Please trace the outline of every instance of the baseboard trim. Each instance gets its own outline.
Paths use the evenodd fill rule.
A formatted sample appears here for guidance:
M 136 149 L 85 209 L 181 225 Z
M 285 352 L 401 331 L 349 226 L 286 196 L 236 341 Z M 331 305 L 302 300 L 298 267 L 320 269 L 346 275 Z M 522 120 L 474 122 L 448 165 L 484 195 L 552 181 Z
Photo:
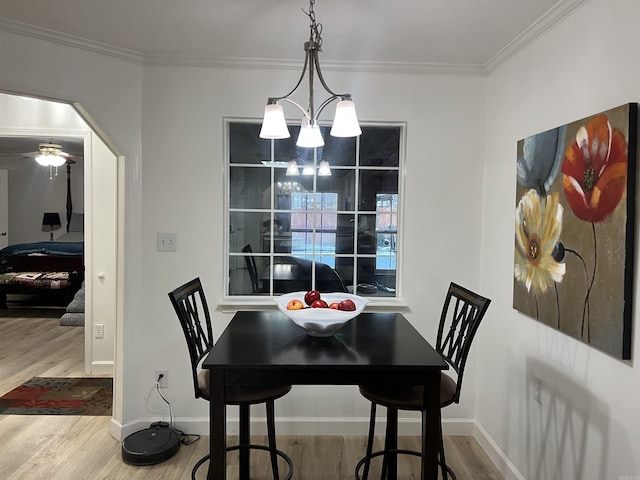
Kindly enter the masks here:
M 345 418 L 341 417 L 324 417 L 320 418 L 308 417 L 277 417 L 276 422 L 276 432 L 280 435 L 367 435 L 369 419 L 364 417 Z M 113 420 L 111 432 L 116 439 L 122 440 L 132 433 L 149 427 L 151 423 L 161 420 L 167 422 L 167 418 L 140 418 L 123 425 Z M 174 422 L 175 427 L 187 433 L 193 434 L 208 435 L 209 431 L 209 417 L 175 417 Z M 444 435 L 465 436 L 473 436 L 476 430 L 476 426 L 473 420 L 465 419 L 443 419 L 443 431 Z M 419 418 L 400 418 L 398 427 L 399 435 L 419 435 L 421 431 L 421 423 Z M 259 435 L 266 435 L 266 421 L 265 417 L 251 416 L 251 433 Z M 232 435 L 238 434 L 238 418 L 229 418 L 227 424 L 227 434 Z M 386 418 L 381 417 L 376 419 L 376 431 L 382 434 L 386 425 Z
M 491 461 L 502 474 L 505 480 L 525 480 L 525 479 L 504 453 L 486 431 L 477 421 L 474 421 L 475 430 L 474 431 L 473 436 L 488 456 Z
M 114 361 L 93 361 L 91 364 L 91 374 L 98 375 L 114 375 Z
M 279 435 L 368 435 L 368 417 L 345 418 L 341 417 L 324 417 L 320 418 L 308 417 L 278 417 L 276 421 L 276 430 Z M 476 421 L 471 419 L 451 418 L 443 418 L 442 423 L 444 436 L 471 436 L 476 439 L 491 461 L 502 474 L 506 480 L 526 480 L 515 467 L 482 426 Z M 163 418 L 140 418 L 124 425 L 112 419 L 111 424 L 111 436 L 121 441 L 131 434 L 149 427 L 151 423 L 161 420 L 167 421 Z M 209 435 L 209 417 L 176 417 L 173 425 L 180 430 L 188 434 Z M 399 435 L 419 435 L 421 430 L 421 423 L 419 418 L 400 418 L 398 427 Z M 264 417 L 252 416 L 251 423 L 251 433 L 259 435 L 266 435 L 266 421 Z M 238 435 L 238 418 L 228 418 L 227 433 L 231 435 Z M 386 418 L 380 416 L 376 421 L 376 432 L 382 434 L 386 425 Z

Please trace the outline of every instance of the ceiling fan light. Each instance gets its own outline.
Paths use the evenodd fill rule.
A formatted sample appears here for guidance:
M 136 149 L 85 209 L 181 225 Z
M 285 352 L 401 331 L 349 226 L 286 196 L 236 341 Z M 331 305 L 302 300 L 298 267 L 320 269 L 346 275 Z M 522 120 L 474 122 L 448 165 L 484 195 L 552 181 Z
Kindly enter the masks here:
M 335 115 L 330 135 L 337 137 L 354 137 L 362 134 L 357 117 L 354 103 L 349 100 L 343 100 L 337 103 Z
M 58 167 L 64 165 L 66 162 L 66 158 L 59 155 L 50 155 L 49 161 L 51 166 Z
M 48 157 L 48 155 L 40 155 L 34 158 L 39 165 L 44 166 L 48 166 L 50 165 Z
M 303 124 L 300 129 L 299 135 L 296 144 L 298 147 L 309 148 L 315 148 L 324 146 L 324 142 L 319 126 L 316 124 L 308 125 L 310 124 L 305 125 Z
M 282 106 L 277 104 L 266 104 L 261 130 L 259 134 L 260 138 L 273 139 L 282 139 L 290 137 L 290 133 L 287 127 Z

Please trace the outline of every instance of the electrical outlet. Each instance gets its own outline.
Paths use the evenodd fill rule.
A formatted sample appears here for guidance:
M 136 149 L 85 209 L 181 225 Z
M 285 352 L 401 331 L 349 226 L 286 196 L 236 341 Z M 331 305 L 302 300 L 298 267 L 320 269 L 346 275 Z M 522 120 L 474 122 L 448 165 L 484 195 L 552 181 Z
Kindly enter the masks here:
M 166 369 L 156 369 L 155 372 L 154 382 L 158 383 L 159 388 L 168 388 L 168 370 Z M 163 377 L 159 379 L 160 375 L 161 376 Z
M 534 377 L 533 388 L 533 397 L 534 401 L 541 405 L 542 405 L 541 393 L 542 387 L 542 379 L 537 377 Z
M 157 232 L 157 251 L 162 251 L 173 252 L 177 251 L 177 233 L 169 233 Z

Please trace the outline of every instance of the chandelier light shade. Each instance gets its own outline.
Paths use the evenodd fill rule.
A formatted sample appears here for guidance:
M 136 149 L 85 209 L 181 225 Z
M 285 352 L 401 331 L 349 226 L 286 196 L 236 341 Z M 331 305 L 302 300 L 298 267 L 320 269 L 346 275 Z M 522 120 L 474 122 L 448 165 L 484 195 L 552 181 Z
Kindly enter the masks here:
M 310 163 L 306 163 L 303 168 L 302 175 L 305 175 L 310 176 L 315 174 L 315 169 L 314 165 Z
M 286 172 L 286 176 L 295 176 L 300 175 L 300 173 L 296 160 L 290 160 L 288 163 L 287 171 Z
M 359 125 L 356 114 L 355 106 L 353 102 L 348 100 L 344 100 L 337 103 L 335 115 L 330 134 L 335 137 L 353 137 L 361 135 L 362 132 Z
M 296 144 L 298 147 L 309 148 L 315 148 L 324 146 L 324 141 L 320 129 L 318 125 L 309 125 L 305 118 L 302 123 Z
M 277 104 L 270 104 L 265 107 L 264 119 L 259 136 L 262 138 L 279 139 L 289 138 L 291 136 L 287 126 L 282 106 Z
M 295 105 L 303 114 L 299 136 L 296 143 L 298 147 L 315 148 L 324 145 L 318 122 L 318 118 L 326 106 L 334 101 L 338 100 L 334 121 L 330 134 L 339 137 L 354 137 L 362 133 L 358 122 L 354 104 L 349 93 L 336 93 L 329 88 L 322 74 L 319 61 L 318 54 L 321 50 L 322 40 L 320 33 L 322 29 L 322 25 L 316 22 L 314 8 L 315 0 L 310 0 L 309 12 L 305 12 L 310 20 L 310 34 L 309 41 L 304 44 L 305 58 L 302 73 L 295 87 L 286 95 L 279 97 L 269 97 L 267 104 L 260 133 L 260 138 L 275 139 L 289 138 L 290 134 L 287 127 L 282 106 L 278 102 L 282 101 Z M 295 93 L 307 74 L 309 87 L 308 104 L 306 108 L 289 98 Z M 322 87 L 330 96 L 316 108 L 314 104 L 314 90 L 315 72 Z
M 318 172 L 318 176 L 330 176 L 332 175 L 328 161 L 324 160 L 322 160 L 319 167 Z

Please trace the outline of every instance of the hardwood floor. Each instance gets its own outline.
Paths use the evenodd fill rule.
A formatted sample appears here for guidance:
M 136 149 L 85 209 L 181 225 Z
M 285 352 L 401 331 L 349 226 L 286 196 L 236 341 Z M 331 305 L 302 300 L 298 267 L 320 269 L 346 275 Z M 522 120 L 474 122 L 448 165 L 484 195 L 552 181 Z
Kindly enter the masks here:
M 177 454 L 168 461 L 152 466 L 130 466 L 122 461 L 120 443 L 109 434 L 110 417 L 0 415 L 0 478 L 4 480 L 160 480 L 189 479 L 192 465 L 208 451 L 208 437 L 203 437 L 194 444 L 181 447 Z M 84 333 L 82 327 L 59 327 L 60 310 L 30 310 L 0 311 L 0 396 L 33 376 L 84 376 Z M 278 436 L 278 447 L 290 456 L 294 464 L 294 479 L 313 480 L 347 479 L 354 478 L 354 467 L 365 450 L 366 437 L 362 436 Z M 448 463 L 456 473 L 458 480 L 503 480 L 503 476 L 498 472 L 474 439 L 470 437 L 445 437 L 445 446 Z M 251 452 L 252 480 L 271 479 L 268 454 L 264 452 Z M 404 456 L 399 459 L 399 480 L 419 478 L 419 458 Z M 237 478 L 237 452 L 228 453 L 228 479 Z M 418 437 L 400 437 L 400 448 L 418 448 Z M 380 460 L 374 460 L 370 478 L 379 478 Z M 207 477 L 204 466 L 199 472 L 198 479 Z M 255 443 L 266 443 L 265 437 L 255 437 Z M 287 468 L 282 461 L 281 473 Z

